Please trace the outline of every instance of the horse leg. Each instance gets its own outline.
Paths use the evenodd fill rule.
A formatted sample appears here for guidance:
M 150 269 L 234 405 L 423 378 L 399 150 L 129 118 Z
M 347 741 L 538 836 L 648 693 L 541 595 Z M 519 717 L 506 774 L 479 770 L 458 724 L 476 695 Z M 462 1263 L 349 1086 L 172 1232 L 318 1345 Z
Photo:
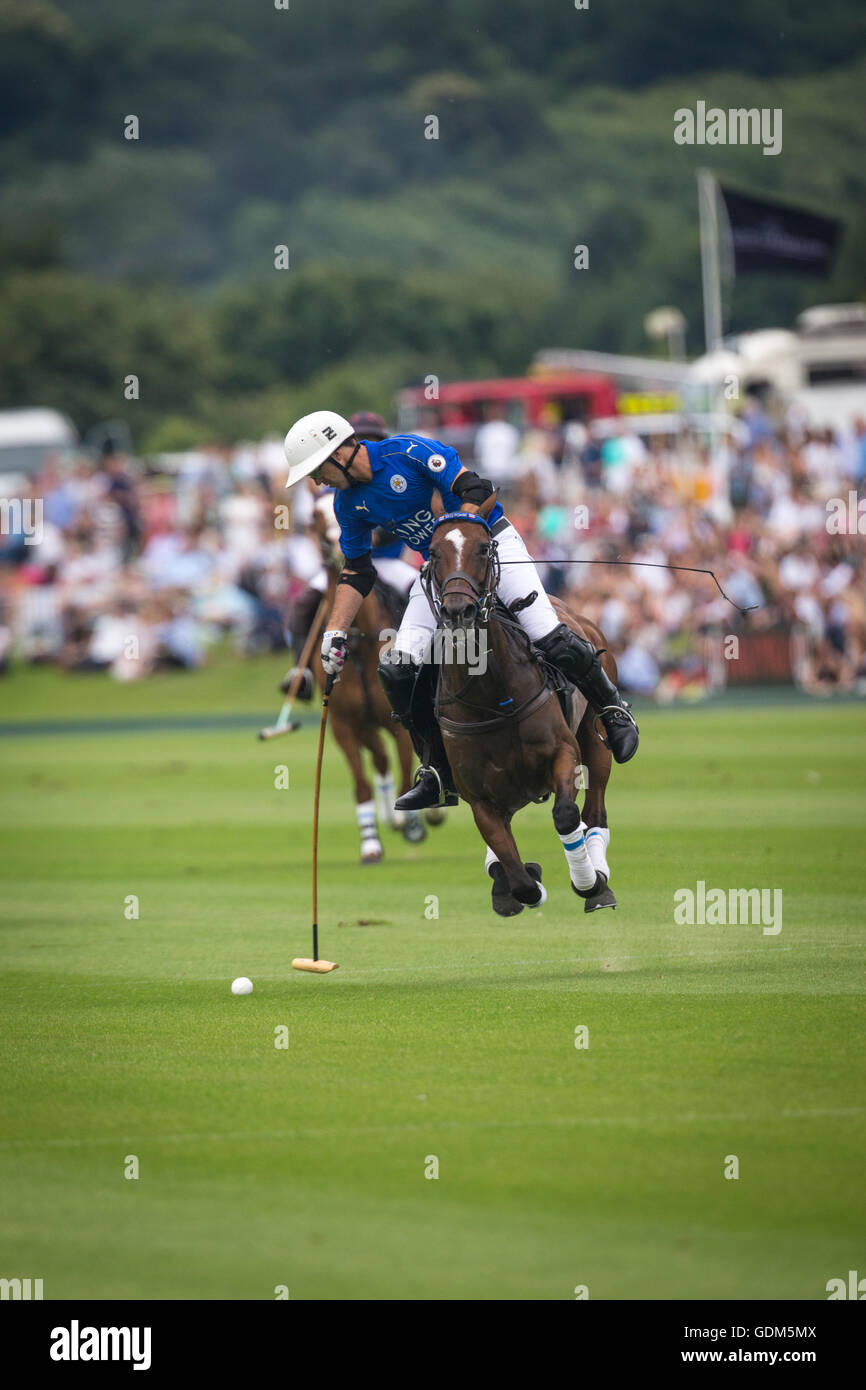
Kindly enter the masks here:
M 487 846 L 486 870 L 493 881 L 492 897 L 494 910 L 501 916 L 512 916 L 522 911 L 524 906 L 539 907 L 546 901 L 547 893 L 541 881 L 541 869 L 537 864 L 523 865 L 510 826 L 510 821 L 485 803 L 472 803 L 472 810 L 477 827 Z
M 420 811 L 395 811 L 394 806 L 395 795 L 393 780 L 389 774 L 387 791 L 389 811 L 387 822 L 390 827 L 401 830 L 408 843 L 421 843 L 426 837 L 427 832 Z M 410 738 L 405 729 L 392 721 L 389 727 L 396 744 L 399 763 L 401 784 L 400 791 L 401 796 L 412 787 L 412 767 L 414 752 Z M 377 797 L 380 790 L 377 783 Z
M 553 789 L 555 798 L 552 813 L 555 827 L 558 832 L 568 866 L 572 889 L 580 896 L 588 900 L 601 892 L 605 885 L 605 881 L 592 862 L 586 844 L 585 832 L 587 828 L 575 803 L 578 779 L 579 755 L 574 744 L 563 743 L 556 756 L 553 767 Z
M 612 755 L 594 730 L 591 713 L 588 709 L 579 727 L 578 736 L 584 755 L 588 781 L 583 808 L 583 820 L 587 827 L 585 838 L 588 854 L 595 868 L 603 877 L 605 886 L 601 893 L 585 900 L 585 913 L 604 907 L 617 908 L 616 900 L 609 887 L 610 871 L 607 856 L 610 839 L 605 802 L 605 792 L 612 765 Z
M 364 771 L 359 740 L 349 724 L 337 717 L 332 720 L 333 734 L 347 761 L 353 778 L 356 801 L 356 814 L 360 835 L 362 864 L 379 862 L 383 857 L 384 851 L 379 838 L 372 789 Z
M 587 825 L 587 850 L 596 870 L 606 882 L 603 891 L 584 901 L 584 912 L 595 912 L 600 908 L 616 908 L 616 901 L 610 888 L 610 866 L 607 862 L 607 850 L 610 844 L 610 831 L 607 827 L 607 810 L 605 804 L 605 792 L 613 761 L 610 751 L 596 734 L 591 710 L 587 709 L 577 731 L 586 761 L 588 785 L 584 800 L 584 820 Z
M 374 768 L 373 786 L 376 811 L 378 820 L 393 829 L 397 825 L 394 803 L 397 794 L 391 769 L 387 750 L 379 728 L 369 731 L 364 740 L 365 745 L 370 751 Z
M 387 751 L 379 726 L 367 725 L 359 735 L 364 747 L 370 751 L 374 766 L 374 799 L 377 815 L 391 828 L 401 828 L 404 838 L 411 844 L 422 843 L 428 832 L 418 811 L 411 811 L 400 814 L 394 810 L 394 803 L 396 794 Z

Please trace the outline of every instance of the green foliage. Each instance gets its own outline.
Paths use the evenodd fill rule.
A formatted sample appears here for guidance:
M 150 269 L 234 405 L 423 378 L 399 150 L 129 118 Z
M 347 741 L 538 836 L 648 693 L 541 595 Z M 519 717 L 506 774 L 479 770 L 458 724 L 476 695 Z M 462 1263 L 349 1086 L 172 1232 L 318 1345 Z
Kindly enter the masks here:
M 212 426 L 201 421 L 195 421 L 185 417 L 172 415 L 166 417 L 147 433 L 141 442 L 142 452 L 151 456 L 166 453 L 190 450 L 211 442 L 213 438 Z
M 358 380 L 387 408 L 383 394 L 413 376 L 521 372 L 540 345 L 646 351 L 642 315 L 662 301 L 685 312 L 694 351 L 702 341 L 694 170 L 706 162 L 734 185 L 834 211 L 850 228 L 830 284 L 753 277 L 733 287 L 728 319 L 731 328 L 790 321 L 808 303 L 863 294 L 866 183 L 860 146 L 866 62 L 851 0 L 827 0 L 818 12 L 796 0 L 731 0 L 722 16 L 682 0 L 621 0 L 616 8 L 541 4 L 528 21 L 525 0 L 443 0 L 435 16 L 402 0 L 359 6 L 355 0 L 293 0 L 291 11 L 212 0 L 204 17 L 200 0 L 150 0 L 144 10 L 100 0 L 0 2 L 0 403 L 56 403 L 84 427 L 104 414 L 124 414 L 137 440 L 215 432 L 276 417 L 323 390 L 346 409 Z M 675 147 L 672 113 L 701 99 L 721 105 L 782 106 L 785 152 L 769 159 L 756 149 Z M 134 370 L 142 377 L 142 401 L 126 409 L 117 382 Z M 574 271 L 573 247 L 590 246 L 590 271 Z M 288 245 L 292 269 L 275 272 L 274 251 Z M 140 120 L 140 140 L 123 139 L 127 114 Z M 425 139 L 425 119 L 437 115 L 439 139 Z
M 156 423 L 167 412 L 196 411 L 201 390 L 217 381 L 219 353 L 203 315 L 192 300 L 176 297 L 166 290 L 137 291 L 120 284 L 102 284 L 87 278 L 53 270 L 9 275 L 0 285 L 0 360 L 5 366 L 0 378 L 0 407 L 12 407 L 22 403 L 49 404 L 68 413 L 83 429 L 103 418 L 125 416 L 134 434 Z M 140 377 L 140 399 L 126 402 L 123 383 L 128 375 Z

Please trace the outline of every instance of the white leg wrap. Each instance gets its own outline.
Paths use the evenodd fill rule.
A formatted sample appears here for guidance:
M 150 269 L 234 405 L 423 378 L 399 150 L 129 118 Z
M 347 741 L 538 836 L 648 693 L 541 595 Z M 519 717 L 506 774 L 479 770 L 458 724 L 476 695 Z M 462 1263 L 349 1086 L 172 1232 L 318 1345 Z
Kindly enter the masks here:
M 582 821 L 578 828 L 569 834 L 559 836 L 568 865 L 572 884 L 580 890 L 585 891 L 594 886 L 596 879 L 596 869 L 588 853 L 585 836 L 587 827 Z
M 526 904 L 527 907 L 532 908 L 538 908 L 544 905 L 547 900 L 547 891 L 543 883 L 539 882 L 538 884 L 541 894 L 540 899 L 535 903 Z
M 589 856 L 595 868 L 609 881 L 610 877 L 610 870 L 607 858 L 607 851 L 610 841 L 610 832 L 608 828 L 594 827 L 586 832 L 586 844 Z
M 499 862 L 497 857 L 489 847 L 486 847 L 485 866 L 485 872 L 488 872 L 492 864 Z
M 394 802 L 396 798 L 395 784 L 393 776 L 389 773 L 382 775 L 374 772 L 374 797 L 376 814 L 379 819 L 392 828 L 395 824 L 397 814 L 394 809 Z
M 356 808 L 356 814 L 361 840 L 361 856 L 363 860 L 370 859 L 377 860 L 382 857 L 383 850 L 378 834 L 375 804 L 373 800 L 358 804 Z

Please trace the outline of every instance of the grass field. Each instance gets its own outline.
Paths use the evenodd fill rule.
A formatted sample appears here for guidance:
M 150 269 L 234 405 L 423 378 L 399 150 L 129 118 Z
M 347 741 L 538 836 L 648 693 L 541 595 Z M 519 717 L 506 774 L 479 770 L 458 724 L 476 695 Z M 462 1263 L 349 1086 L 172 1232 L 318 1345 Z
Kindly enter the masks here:
M 341 964 L 328 978 L 292 973 L 291 956 L 309 953 L 309 862 L 315 727 L 268 746 L 254 741 L 255 714 L 273 716 L 276 663 L 265 661 L 123 689 L 101 679 L 26 671 L 0 684 L 0 718 L 27 730 L 0 738 L 3 863 L 0 1275 L 44 1278 L 45 1298 L 271 1299 L 280 1284 L 296 1299 L 571 1299 L 582 1284 L 592 1299 L 824 1299 L 827 1280 L 864 1265 L 863 844 L 866 707 L 799 703 L 644 712 L 638 759 L 614 773 L 609 798 L 616 911 L 585 916 L 568 883 L 548 806 L 530 808 L 517 824 L 523 858 L 541 860 L 550 897 L 543 910 L 504 921 L 491 914 L 482 848 L 465 806 L 417 849 L 388 832 L 384 865 L 361 869 L 346 775 L 333 745 L 325 761 L 320 899 L 321 949 Z M 675 925 L 673 893 L 701 880 L 709 887 L 782 889 L 784 927 Z M 194 727 L 195 717 L 251 712 L 247 727 Z M 37 721 L 94 720 L 93 730 L 36 732 Z M 229 982 L 244 973 L 256 982 L 252 997 L 232 998 Z M 100 731 L 100 721 L 150 718 L 154 725 Z M 274 789 L 274 765 L 289 762 L 290 789 Z M 123 915 L 128 894 L 139 898 L 138 920 Z M 727 1156 L 738 1156 L 739 1179 L 724 1178 Z M 139 1159 L 139 1179 L 123 1177 L 129 1154 Z M 589 1028 L 589 1048 L 575 1048 L 577 1026 Z M 289 1048 L 274 1047 L 279 1027 L 288 1027 Z M 431 894 L 438 899 L 438 918 L 424 917 Z

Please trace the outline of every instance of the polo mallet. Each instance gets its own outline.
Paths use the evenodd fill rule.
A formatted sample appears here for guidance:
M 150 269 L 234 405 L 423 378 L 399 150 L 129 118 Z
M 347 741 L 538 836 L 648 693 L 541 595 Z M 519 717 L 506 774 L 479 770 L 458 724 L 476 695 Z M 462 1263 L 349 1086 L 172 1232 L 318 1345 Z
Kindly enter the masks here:
M 312 958 L 296 958 L 292 960 L 292 967 L 297 970 L 315 973 L 328 973 L 338 968 L 338 963 L 318 959 L 317 889 L 318 885 L 318 835 L 320 788 L 325 736 L 329 698 L 337 677 L 333 675 L 327 675 L 323 697 L 315 780 L 312 859 L 312 930 L 313 952 Z
M 303 671 L 308 665 L 321 625 L 324 620 L 327 607 L 327 595 L 322 599 L 298 660 L 296 674 L 286 690 L 286 697 L 275 724 L 259 731 L 257 738 L 263 741 L 273 739 L 303 727 L 299 721 L 291 719 L 292 704 L 303 677 Z

